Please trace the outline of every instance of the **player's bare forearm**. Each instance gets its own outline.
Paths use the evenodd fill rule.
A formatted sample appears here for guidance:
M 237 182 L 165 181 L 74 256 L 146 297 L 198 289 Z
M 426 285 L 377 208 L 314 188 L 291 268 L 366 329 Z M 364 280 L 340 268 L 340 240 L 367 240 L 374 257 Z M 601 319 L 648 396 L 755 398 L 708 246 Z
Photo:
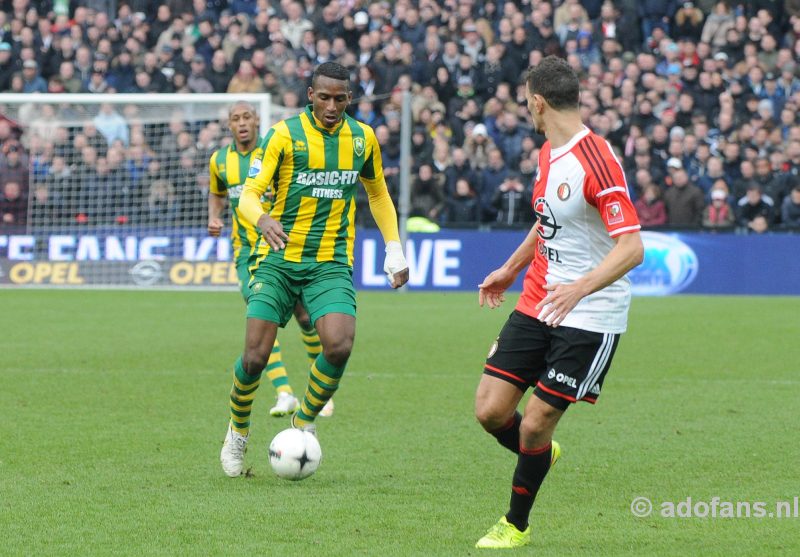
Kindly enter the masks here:
M 487 305 L 492 309 L 499 307 L 505 299 L 504 292 L 513 284 L 521 270 L 528 266 L 535 256 L 537 241 L 537 226 L 535 225 L 521 244 L 503 265 L 488 275 L 479 286 L 479 303 L 480 307 Z
M 546 297 L 536 305 L 536 311 L 545 310 L 540 315 L 540 319 L 549 325 L 554 327 L 558 326 L 574 307 L 585 297 L 604 288 L 617 280 L 633 268 L 642 262 L 644 251 L 640 235 L 637 231 L 615 238 L 616 244 L 608 254 L 598 266 L 578 280 L 568 284 L 560 283 L 543 285 L 547 293 Z
M 599 265 L 576 282 L 581 284 L 582 289 L 586 291 L 585 296 L 598 291 L 613 283 L 643 261 L 644 249 L 639 231 L 620 235 L 616 239 L 616 244 Z
M 535 256 L 538 240 L 538 232 L 537 234 L 538 220 L 525 239 L 503 265 L 503 267 L 515 273 L 515 277 L 520 271 L 529 266 Z
M 222 218 L 222 214 L 225 204 L 225 196 L 222 196 L 212 193 L 208 196 L 208 221 L 207 230 L 210 236 L 216 237 L 220 235 L 224 225 Z

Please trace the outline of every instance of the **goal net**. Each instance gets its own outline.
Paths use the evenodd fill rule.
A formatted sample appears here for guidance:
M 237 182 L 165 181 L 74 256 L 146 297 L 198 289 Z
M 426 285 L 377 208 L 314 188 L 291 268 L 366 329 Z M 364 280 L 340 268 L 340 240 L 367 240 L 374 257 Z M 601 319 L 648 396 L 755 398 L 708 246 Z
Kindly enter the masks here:
M 273 105 L 268 95 L 0 95 L 0 161 L 3 207 L 0 223 L 0 285 L 177 286 L 236 285 L 229 239 L 207 237 L 208 161 L 213 151 L 231 141 L 227 127 L 227 108 L 236 100 L 250 101 L 260 111 L 262 135 L 276 121 L 298 111 Z

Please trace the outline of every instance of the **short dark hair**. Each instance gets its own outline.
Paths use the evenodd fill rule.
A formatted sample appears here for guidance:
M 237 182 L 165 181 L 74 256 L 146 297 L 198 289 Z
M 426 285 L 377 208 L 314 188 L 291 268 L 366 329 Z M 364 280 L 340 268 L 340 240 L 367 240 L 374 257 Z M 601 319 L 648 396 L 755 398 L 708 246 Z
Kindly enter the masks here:
M 579 104 L 580 85 L 577 75 L 564 59 L 551 55 L 545 58 L 536 66 L 529 69 L 526 81 L 528 90 L 533 94 L 541 95 L 554 110 L 577 109 Z
M 350 87 L 350 73 L 348 69 L 339 63 L 333 62 L 326 62 L 319 65 L 314 71 L 312 77 L 312 88 L 319 77 L 322 76 L 341 81 L 346 81 L 349 89 Z

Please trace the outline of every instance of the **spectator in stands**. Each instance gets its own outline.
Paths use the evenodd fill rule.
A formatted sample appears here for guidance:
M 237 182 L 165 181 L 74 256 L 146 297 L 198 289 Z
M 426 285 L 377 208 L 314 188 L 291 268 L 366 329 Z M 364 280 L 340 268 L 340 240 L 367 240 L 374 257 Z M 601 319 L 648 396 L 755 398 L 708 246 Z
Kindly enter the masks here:
M 7 42 L 0 42 L 0 93 L 10 89 L 12 75 L 18 70 L 16 63 L 12 57 L 12 46 Z
M 192 147 L 181 151 L 179 155 L 179 166 L 171 172 L 171 181 L 174 187 L 176 199 L 179 209 L 179 222 L 186 225 L 190 225 L 194 223 L 199 223 L 198 214 L 202 215 L 203 211 L 197 212 L 207 201 L 206 193 L 208 189 L 201 191 L 198 186 L 198 174 L 195 162 L 196 154 Z
M 38 63 L 34 60 L 26 60 L 22 65 L 23 89 L 23 93 L 43 93 L 47 92 L 47 82 L 39 73 Z
M 263 91 L 263 86 L 260 79 L 259 80 L 249 60 L 244 60 L 240 62 L 238 71 L 231 80 L 227 90 L 228 93 L 259 93 Z
M 763 233 L 767 231 L 773 223 L 774 215 L 773 207 L 763 199 L 761 188 L 757 183 L 753 183 L 747 189 L 745 197 L 740 200 L 738 204 L 736 221 L 737 225 L 747 230 L 757 233 Z
M 57 193 L 51 193 L 49 186 L 44 183 L 37 183 L 32 186 L 33 194 L 30 203 L 30 217 L 29 224 L 34 227 L 48 227 L 57 226 L 64 223 L 64 206 L 62 198 Z
M 458 147 L 453 150 L 451 163 L 447 168 L 445 172 L 446 180 L 445 190 L 448 197 L 454 195 L 456 191 L 456 184 L 459 179 L 465 179 L 474 193 L 480 190 L 480 179 L 478 174 L 474 169 L 464 149 Z
M 233 74 L 232 73 L 222 50 L 217 50 L 212 54 L 211 67 L 208 73 L 208 78 L 215 93 L 222 93 L 226 92 Z
M 411 149 L 414 154 L 415 162 L 418 164 L 427 164 L 432 163 L 432 158 L 433 146 L 431 140 L 430 133 L 423 126 L 418 126 L 412 131 L 411 142 Z
M 685 169 L 681 168 L 675 170 L 672 176 L 673 183 L 664 194 L 664 200 L 667 211 L 669 225 L 675 227 L 700 227 L 702 220 L 702 215 L 705 204 L 702 191 L 689 181 L 688 175 Z
M 638 14 L 641 19 L 642 30 L 642 34 L 645 41 L 658 41 L 658 37 L 662 34 L 669 34 L 670 23 L 675 11 L 675 3 L 661 0 L 643 0 L 637 3 Z M 654 33 L 658 29 L 660 33 Z
M 507 164 L 512 167 L 518 167 L 521 156 L 523 139 L 529 136 L 530 132 L 520 128 L 517 114 L 510 112 L 504 114 L 499 127 L 501 134 L 497 147 L 500 149 Z
M 0 159 L 0 185 L 4 185 L 9 182 L 15 182 L 20 189 L 22 197 L 27 196 L 29 180 L 28 158 L 24 153 L 21 144 L 15 140 L 11 139 L 3 143 L 3 155 Z
M 54 156 L 45 178 L 44 185 L 46 185 L 48 190 L 48 197 L 62 198 L 70 195 L 74 180 L 72 175 L 73 169 L 67 165 L 65 159 L 59 156 Z
M 453 193 L 448 196 L 446 212 L 444 223 L 451 226 L 477 225 L 480 221 L 481 210 L 478 196 L 468 180 L 462 176 L 456 179 Z
M 438 221 L 445 207 L 445 203 L 444 184 L 445 180 L 442 174 L 434 173 L 432 167 L 428 164 L 423 164 L 420 167 L 412 185 L 411 198 L 411 212 L 412 216 L 419 216 L 427 218 L 434 222 Z
M 27 213 L 27 201 L 23 195 L 21 185 L 14 181 L 5 181 L 0 198 L 0 226 L 5 227 L 19 227 L 25 225 Z
M 129 127 L 124 117 L 117 112 L 112 104 L 108 103 L 101 104 L 99 112 L 93 120 L 94 125 L 105 139 L 109 146 L 119 139 L 126 146 L 129 142 Z
M 760 186 L 763 196 L 776 207 L 780 207 L 782 203 L 785 193 L 785 180 L 774 174 L 770 160 L 766 157 L 758 157 L 755 162 L 755 173 L 754 180 Z
M 679 7 L 674 17 L 673 31 L 672 35 L 676 40 L 685 39 L 690 40 L 695 44 L 699 42 L 703 29 L 703 25 L 705 17 L 702 11 L 691 1 L 685 1 L 680 3 Z
M 503 225 L 510 226 L 526 223 L 532 221 L 531 202 L 532 191 L 524 186 L 519 172 L 509 172 L 495 191 L 490 204 L 496 213 L 496 222 Z
M 783 228 L 789 230 L 800 231 L 800 183 L 796 183 L 789 193 L 785 198 L 781 207 L 781 224 Z
M 302 5 L 297 2 L 291 2 L 285 7 L 286 13 L 286 19 L 281 22 L 280 30 L 284 38 L 291 44 L 293 49 L 299 49 L 301 45 L 303 35 L 306 31 L 313 30 L 313 25 L 309 20 L 304 17 Z
M 147 204 L 144 211 L 144 222 L 153 225 L 173 226 L 178 221 L 179 209 L 173 185 L 166 180 L 159 179 L 149 183 L 149 191 L 147 197 Z
M 667 212 L 664 202 L 661 198 L 661 190 L 655 183 L 648 183 L 642 187 L 642 194 L 634 203 L 641 226 L 649 228 L 662 226 L 667 223 Z M 637 172 L 637 176 L 641 173 L 648 173 L 643 169 Z
M 96 65 L 91 72 L 89 80 L 84 86 L 83 92 L 90 93 L 110 93 L 114 92 L 110 87 L 106 79 L 106 74 L 102 68 Z
M 495 194 L 506 179 L 508 175 L 509 171 L 502 156 L 500 150 L 495 147 L 488 151 L 488 161 L 486 167 L 483 169 L 481 181 L 480 202 L 483 212 L 482 219 L 485 222 L 491 222 L 496 221 L 498 213 L 494 203 Z
M 729 5 L 725 0 L 719 0 L 714 5 L 713 12 L 707 17 L 701 35 L 701 42 L 709 44 L 713 47 L 725 47 L 727 40 L 727 31 L 735 28 L 736 24 L 735 14 L 734 16 Z
M 187 85 L 191 93 L 210 93 L 214 92 L 214 88 L 206 76 L 206 63 L 202 55 L 196 54 L 191 59 L 189 75 L 187 79 Z
M 733 210 L 728 201 L 728 193 L 724 183 L 721 179 L 710 191 L 711 202 L 704 208 L 702 224 L 704 228 L 712 230 L 729 229 L 733 227 L 735 223 L 735 215 Z
M 490 151 L 497 149 L 493 140 L 489 138 L 487 128 L 484 124 L 479 123 L 473 127 L 471 133 L 467 137 L 464 144 L 464 150 L 468 158 L 476 169 L 483 170 L 488 164 Z

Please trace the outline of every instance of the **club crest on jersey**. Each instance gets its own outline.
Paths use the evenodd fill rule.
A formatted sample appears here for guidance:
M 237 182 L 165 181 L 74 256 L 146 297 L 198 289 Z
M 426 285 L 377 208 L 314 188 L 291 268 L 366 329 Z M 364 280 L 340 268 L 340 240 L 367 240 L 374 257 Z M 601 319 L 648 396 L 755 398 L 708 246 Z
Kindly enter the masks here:
M 608 224 L 612 225 L 617 224 L 624 222 L 624 217 L 623 212 L 621 206 L 619 202 L 613 202 L 606 206 L 606 212 Z
M 252 162 L 248 172 L 248 178 L 252 178 L 256 177 L 259 173 L 261 169 L 262 163 L 261 159 L 256 158 Z
M 358 137 L 353 139 L 353 147 L 355 155 L 359 157 L 363 155 L 365 150 L 365 142 L 364 138 Z
M 558 225 L 552 210 L 544 197 L 540 197 L 535 200 L 533 207 L 535 214 L 538 219 L 539 223 L 537 230 L 539 237 L 544 240 L 550 240 L 554 238 L 557 232 L 562 226 Z
M 566 201 L 570 197 L 571 191 L 569 184 L 565 182 L 559 185 L 557 189 L 557 194 L 558 198 L 562 201 Z

